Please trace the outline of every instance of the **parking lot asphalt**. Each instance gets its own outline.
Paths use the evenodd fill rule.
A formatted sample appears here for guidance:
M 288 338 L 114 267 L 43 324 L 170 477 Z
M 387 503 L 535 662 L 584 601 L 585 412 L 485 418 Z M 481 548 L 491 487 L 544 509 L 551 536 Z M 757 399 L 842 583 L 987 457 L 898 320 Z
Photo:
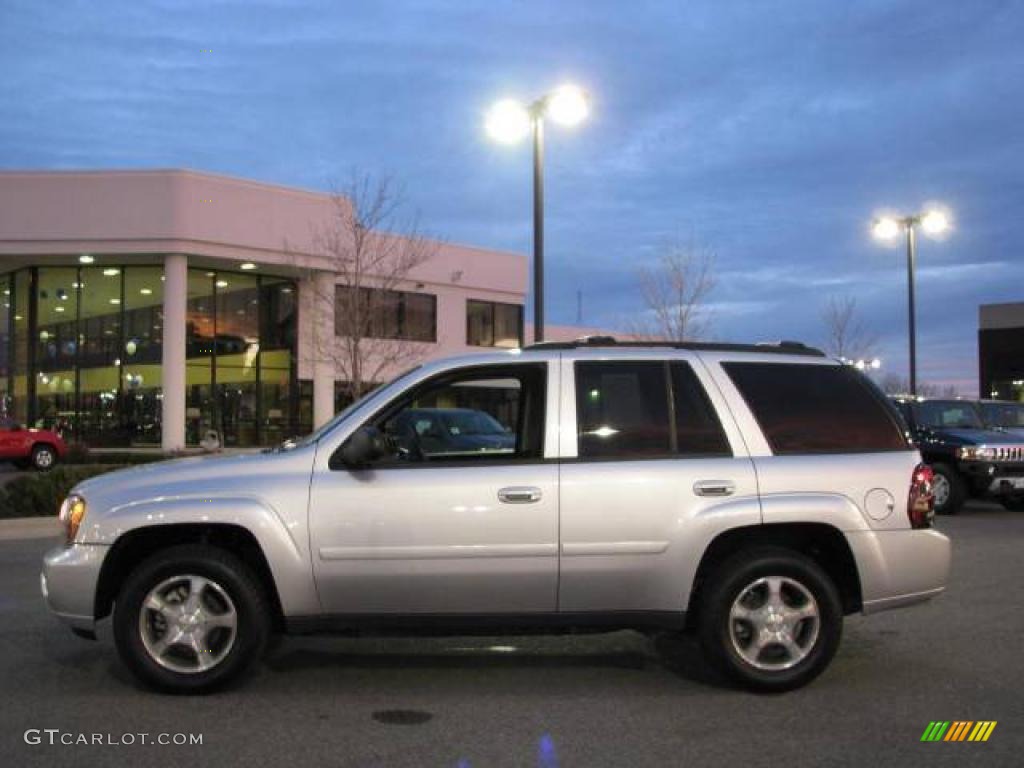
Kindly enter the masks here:
M 285 639 L 252 678 L 231 690 L 205 697 L 166 696 L 142 690 L 117 661 L 108 626 L 102 626 L 98 643 L 78 639 L 48 615 L 38 591 L 38 561 L 53 540 L 0 541 L 0 765 L 196 765 L 471 766 L 880 766 L 1017 766 L 1024 763 L 1024 515 L 981 504 L 937 523 L 955 541 L 951 589 L 937 601 L 909 609 L 847 620 L 841 649 L 831 668 L 807 689 L 780 695 L 756 695 L 731 689 L 708 674 L 694 645 L 627 632 L 590 636 L 417 639 Z M 126 741 L 125 734 L 202 734 L 202 745 L 102 744 L 50 745 L 44 731 L 38 744 L 25 743 L 28 729 L 59 729 L 56 740 L 101 734 L 105 741 Z M 997 720 L 988 743 L 921 743 L 921 734 L 931 720 Z

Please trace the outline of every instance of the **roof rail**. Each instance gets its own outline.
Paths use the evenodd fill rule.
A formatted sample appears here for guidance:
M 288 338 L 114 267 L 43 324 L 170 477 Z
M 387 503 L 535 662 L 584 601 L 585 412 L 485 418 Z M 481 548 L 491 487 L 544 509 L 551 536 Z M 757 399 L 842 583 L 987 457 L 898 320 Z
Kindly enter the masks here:
M 704 342 L 650 341 L 620 341 L 611 336 L 601 335 L 599 336 L 584 336 L 572 341 L 560 341 L 540 342 L 525 346 L 524 350 L 562 350 L 611 347 L 618 348 L 665 348 L 698 351 L 712 351 L 745 352 L 799 355 L 825 357 L 825 352 L 797 341 L 762 342 L 755 344 Z

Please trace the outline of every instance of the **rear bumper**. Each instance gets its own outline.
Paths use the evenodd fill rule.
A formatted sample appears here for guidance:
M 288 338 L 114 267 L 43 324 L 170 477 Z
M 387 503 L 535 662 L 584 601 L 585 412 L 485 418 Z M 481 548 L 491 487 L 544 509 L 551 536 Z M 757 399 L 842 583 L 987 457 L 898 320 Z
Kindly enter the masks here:
M 41 590 L 49 608 L 58 618 L 76 630 L 93 631 L 95 623 L 95 602 L 96 588 L 103 559 L 109 549 L 107 545 L 84 544 L 73 544 L 67 546 L 63 545 L 48 552 L 44 557 L 40 583 Z
M 867 614 L 913 604 L 933 598 L 945 590 L 948 580 L 951 558 L 951 542 L 946 536 L 932 529 L 922 530 L 867 531 L 848 532 L 847 537 L 858 568 L 861 583 L 863 612 Z

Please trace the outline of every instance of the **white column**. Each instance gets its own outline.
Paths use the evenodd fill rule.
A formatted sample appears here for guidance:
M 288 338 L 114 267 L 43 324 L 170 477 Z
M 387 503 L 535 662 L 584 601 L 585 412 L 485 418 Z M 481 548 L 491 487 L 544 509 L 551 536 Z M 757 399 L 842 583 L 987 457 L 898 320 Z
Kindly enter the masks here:
M 162 348 L 162 380 L 163 388 L 162 411 L 162 447 L 164 451 L 175 451 L 185 448 L 186 355 L 187 256 L 183 254 L 167 254 L 164 261 Z
M 333 355 L 335 340 L 334 302 L 335 276 L 329 272 L 318 272 L 313 281 L 313 350 L 313 414 L 314 428 L 320 427 L 334 416 L 335 410 L 334 390 L 335 386 L 335 369 Z

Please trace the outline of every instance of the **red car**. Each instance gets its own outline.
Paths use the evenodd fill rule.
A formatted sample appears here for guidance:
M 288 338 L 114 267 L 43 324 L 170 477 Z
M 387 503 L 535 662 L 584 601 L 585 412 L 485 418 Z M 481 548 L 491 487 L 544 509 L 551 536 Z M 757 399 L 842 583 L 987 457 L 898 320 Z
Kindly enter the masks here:
M 24 468 L 33 467 L 40 471 L 48 471 L 65 455 L 67 447 L 60 435 L 50 430 L 27 428 L 12 419 L 0 418 L 0 461 L 11 461 L 17 466 Z

